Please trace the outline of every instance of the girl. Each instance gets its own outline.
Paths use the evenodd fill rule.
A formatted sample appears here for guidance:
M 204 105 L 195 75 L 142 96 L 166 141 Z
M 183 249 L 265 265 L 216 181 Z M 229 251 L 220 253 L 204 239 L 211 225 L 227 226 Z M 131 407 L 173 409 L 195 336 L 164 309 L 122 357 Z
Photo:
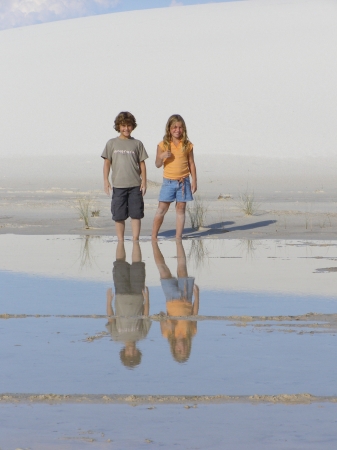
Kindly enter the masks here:
M 159 197 L 159 205 L 154 220 L 152 234 L 152 239 L 156 240 L 165 215 L 168 210 L 171 203 L 176 200 L 176 238 L 181 240 L 185 222 L 185 218 L 186 202 L 194 200 L 192 196 L 197 190 L 197 183 L 196 168 L 193 153 L 193 145 L 188 139 L 186 126 L 183 118 L 179 115 L 175 114 L 170 117 L 166 125 L 164 140 L 158 144 L 155 164 L 158 169 L 164 165 L 164 174 L 163 183 Z M 189 177 L 190 173 L 192 177 L 191 184 Z

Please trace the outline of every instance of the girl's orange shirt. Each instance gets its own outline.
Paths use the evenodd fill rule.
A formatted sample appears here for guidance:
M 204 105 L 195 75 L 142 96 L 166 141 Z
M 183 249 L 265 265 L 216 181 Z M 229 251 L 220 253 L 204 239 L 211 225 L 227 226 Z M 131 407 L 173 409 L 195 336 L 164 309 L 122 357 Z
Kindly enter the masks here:
M 176 180 L 189 176 L 190 170 L 188 161 L 188 157 L 193 148 L 193 144 L 189 143 L 185 152 L 183 151 L 182 146 L 181 140 L 177 147 L 171 141 L 171 157 L 164 160 L 164 177 L 169 179 Z M 158 144 L 161 151 L 164 152 L 168 149 L 165 149 L 163 141 Z
M 176 299 L 176 300 L 167 301 L 166 304 L 167 312 L 171 319 L 165 320 L 163 326 L 166 321 L 166 326 L 161 327 L 163 336 L 167 338 L 172 334 L 174 334 L 176 338 L 184 338 L 189 335 L 194 336 L 197 332 L 197 322 L 181 319 L 176 320 L 171 317 L 191 316 L 192 312 L 193 306 L 191 302 Z

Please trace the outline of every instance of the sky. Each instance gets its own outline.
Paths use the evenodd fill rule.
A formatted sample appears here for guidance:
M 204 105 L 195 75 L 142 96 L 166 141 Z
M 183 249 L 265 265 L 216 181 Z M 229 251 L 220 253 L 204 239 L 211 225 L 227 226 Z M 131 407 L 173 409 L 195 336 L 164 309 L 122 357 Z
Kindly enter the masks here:
M 232 0 L 0 0 L 0 30 L 54 21 L 109 13 L 152 8 L 169 7 L 176 7 L 184 5 L 188 5 L 210 3 L 218 3 Z

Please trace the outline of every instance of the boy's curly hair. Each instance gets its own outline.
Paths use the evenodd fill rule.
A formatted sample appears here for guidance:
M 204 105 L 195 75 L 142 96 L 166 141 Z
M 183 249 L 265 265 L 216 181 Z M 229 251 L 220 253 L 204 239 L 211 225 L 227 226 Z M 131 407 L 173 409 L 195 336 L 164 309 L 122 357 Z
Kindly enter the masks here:
M 122 363 L 123 363 L 125 367 L 132 369 L 137 366 L 141 363 L 142 355 L 141 351 L 139 349 L 135 349 L 137 350 L 135 355 L 131 356 L 126 356 L 125 348 L 122 348 L 120 352 L 120 359 Z
M 136 120 L 135 118 L 130 112 L 124 111 L 125 112 L 120 112 L 115 119 L 114 124 L 114 129 L 118 132 L 120 132 L 120 125 L 131 124 L 134 130 L 137 126 Z

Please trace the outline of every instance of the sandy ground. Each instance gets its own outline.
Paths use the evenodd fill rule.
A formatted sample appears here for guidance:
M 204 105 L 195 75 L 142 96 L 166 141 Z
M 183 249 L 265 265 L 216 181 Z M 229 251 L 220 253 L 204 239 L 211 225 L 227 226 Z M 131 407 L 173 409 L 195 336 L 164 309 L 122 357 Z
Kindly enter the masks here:
M 191 229 L 187 218 L 185 234 L 193 237 L 242 238 L 281 238 L 336 239 L 337 213 L 337 191 L 335 180 L 336 160 L 303 159 L 247 158 L 226 155 L 209 157 L 204 154 L 196 156 L 199 181 L 198 193 L 202 198 L 207 212 L 203 229 L 198 231 Z M 102 162 L 98 155 L 89 155 L 78 162 L 76 157 L 68 157 L 65 165 L 63 158 L 2 159 L 0 174 L 0 233 L 29 234 L 67 234 L 114 235 L 114 227 L 111 220 L 110 201 L 102 190 Z M 154 168 L 151 158 L 148 163 L 149 188 L 145 198 L 145 217 L 142 222 L 142 236 L 150 236 L 153 218 L 156 210 L 162 171 Z M 90 213 L 98 210 L 99 217 L 90 217 L 90 228 L 86 229 L 83 222 L 78 217 L 78 199 L 91 197 Z M 161 237 L 174 238 L 175 220 L 173 205 L 166 216 L 161 232 Z M 254 194 L 255 208 L 253 215 L 246 215 L 240 202 L 240 195 L 245 193 Z M 126 235 L 130 235 L 130 224 L 128 220 Z M 41 167 L 49 167 L 43 173 Z

